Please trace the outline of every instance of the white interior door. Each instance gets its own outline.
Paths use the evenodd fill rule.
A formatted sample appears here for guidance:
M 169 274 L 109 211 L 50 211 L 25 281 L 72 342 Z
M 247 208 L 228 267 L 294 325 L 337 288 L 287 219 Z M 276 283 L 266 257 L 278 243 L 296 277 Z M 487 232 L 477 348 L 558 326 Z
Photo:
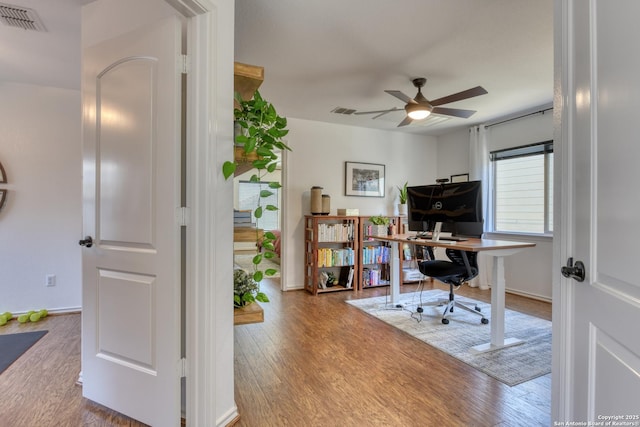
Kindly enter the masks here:
M 572 279 L 560 279 L 554 286 L 554 421 L 604 422 L 596 425 L 640 425 L 640 334 L 637 329 L 640 316 L 640 277 L 637 270 L 640 233 L 640 192 L 635 178 L 640 152 L 638 121 L 640 57 L 628 41 L 640 39 L 640 26 L 636 23 L 640 12 L 640 3 L 636 0 L 600 0 L 586 1 L 556 0 L 556 13 L 559 17 L 556 38 L 559 53 L 556 72 L 562 82 L 556 107 L 562 111 L 561 144 L 557 153 L 561 159 L 556 171 L 562 178 L 555 206 L 562 205 L 561 232 L 555 235 L 561 240 L 556 252 L 564 264 L 569 256 L 585 263 L 586 278 L 582 283 Z M 629 424 L 605 424 L 612 420 Z
M 176 64 L 181 52 L 181 23 L 177 17 L 171 17 L 86 48 L 83 53 L 84 235 L 93 237 L 93 245 L 83 249 L 82 381 L 85 397 L 152 426 L 177 426 L 180 422 L 180 229 L 175 213 L 180 205 L 180 75 Z

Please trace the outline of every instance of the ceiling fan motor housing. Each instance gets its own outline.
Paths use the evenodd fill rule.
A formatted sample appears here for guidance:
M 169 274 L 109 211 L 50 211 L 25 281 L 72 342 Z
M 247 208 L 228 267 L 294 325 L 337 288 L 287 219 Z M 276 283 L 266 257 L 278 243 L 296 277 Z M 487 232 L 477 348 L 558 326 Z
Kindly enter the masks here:
M 416 78 L 412 80 L 414 86 L 418 88 L 419 89 L 425 85 L 427 80 L 426 78 Z

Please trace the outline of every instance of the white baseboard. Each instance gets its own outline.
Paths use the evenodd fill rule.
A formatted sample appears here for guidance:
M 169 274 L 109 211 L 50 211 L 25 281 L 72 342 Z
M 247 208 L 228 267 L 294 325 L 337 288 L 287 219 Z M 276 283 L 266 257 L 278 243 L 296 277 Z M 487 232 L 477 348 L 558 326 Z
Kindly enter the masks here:
M 69 307 L 67 308 L 57 308 L 51 309 L 47 308 L 47 311 L 49 315 L 65 314 L 70 314 L 81 313 L 83 308 L 79 307 Z M 27 313 L 29 310 L 25 311 L 14 312 L 13 314 L 16 316 Z M 39 309 L 41 308 L 35 308 L 32 310 L 37 311 L 41 310 Z
M 512 294 L 518 295 L 529 298 L 545 302 L 552 303 L 552 299 L 548 297 L 530 293 L 519 290 L 517 290 L 506 288 L 505 292 Z

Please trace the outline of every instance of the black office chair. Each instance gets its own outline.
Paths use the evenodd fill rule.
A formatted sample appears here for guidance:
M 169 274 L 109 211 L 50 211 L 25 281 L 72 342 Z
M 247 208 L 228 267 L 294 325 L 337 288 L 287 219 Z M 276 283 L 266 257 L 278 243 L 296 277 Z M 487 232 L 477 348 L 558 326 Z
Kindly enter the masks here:
M 481 309 L 476 305 L 473 309 L 455 300 L 454 290 L 468 281 L 476 277 L 478 273 L 477 256 L 478 252 L 456 250 L 447 248 L 446 254 L 450 261 L 432 259 L 420 262 L 418 266 L 420 271 L 424 275 L 429 276 L 449 285 L 449 299 L 432 303 L 422 304 L 417 307 L 417 312 L 421 314 L 423 311 L 423 306 L 445 306 L 442 318 L 442 324 L 449 324 L 448 315 L 457 307 L 475 314 L 481 316 L 481 324 L 488 324 L 489 320 L 481 313 Z

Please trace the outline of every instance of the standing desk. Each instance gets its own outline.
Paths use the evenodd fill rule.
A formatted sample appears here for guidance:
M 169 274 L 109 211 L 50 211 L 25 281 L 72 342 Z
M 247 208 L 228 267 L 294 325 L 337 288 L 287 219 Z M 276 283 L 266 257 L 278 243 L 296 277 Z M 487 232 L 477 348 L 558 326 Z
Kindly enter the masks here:
M 530 247 L 534 247 L 536 243 L 470 238 L 464 241 L 433 241 L 429 239 L 417 239 L 411 234 L 397 234 L 388 236 L 367 236 L 373 239 L 388 242 L 392 245 L 391 276 L 391 303 L 395 304 L 399 301 L 401 278 L 400 256 L 399 245 L 406 243 L 425 246 L 450 248 L 464 251 L 483 252 L 493 257 L 493 269 L 491 293 L 491 339 L 489 343 L 478 345 L 472 348 L 473 352 L 482 353 L 497 350 L 501 348 L 517 345 L 524 342 L 520 339 L 504 337 L 505 285 L 504 272 L 504 257 L 514 254 Z

